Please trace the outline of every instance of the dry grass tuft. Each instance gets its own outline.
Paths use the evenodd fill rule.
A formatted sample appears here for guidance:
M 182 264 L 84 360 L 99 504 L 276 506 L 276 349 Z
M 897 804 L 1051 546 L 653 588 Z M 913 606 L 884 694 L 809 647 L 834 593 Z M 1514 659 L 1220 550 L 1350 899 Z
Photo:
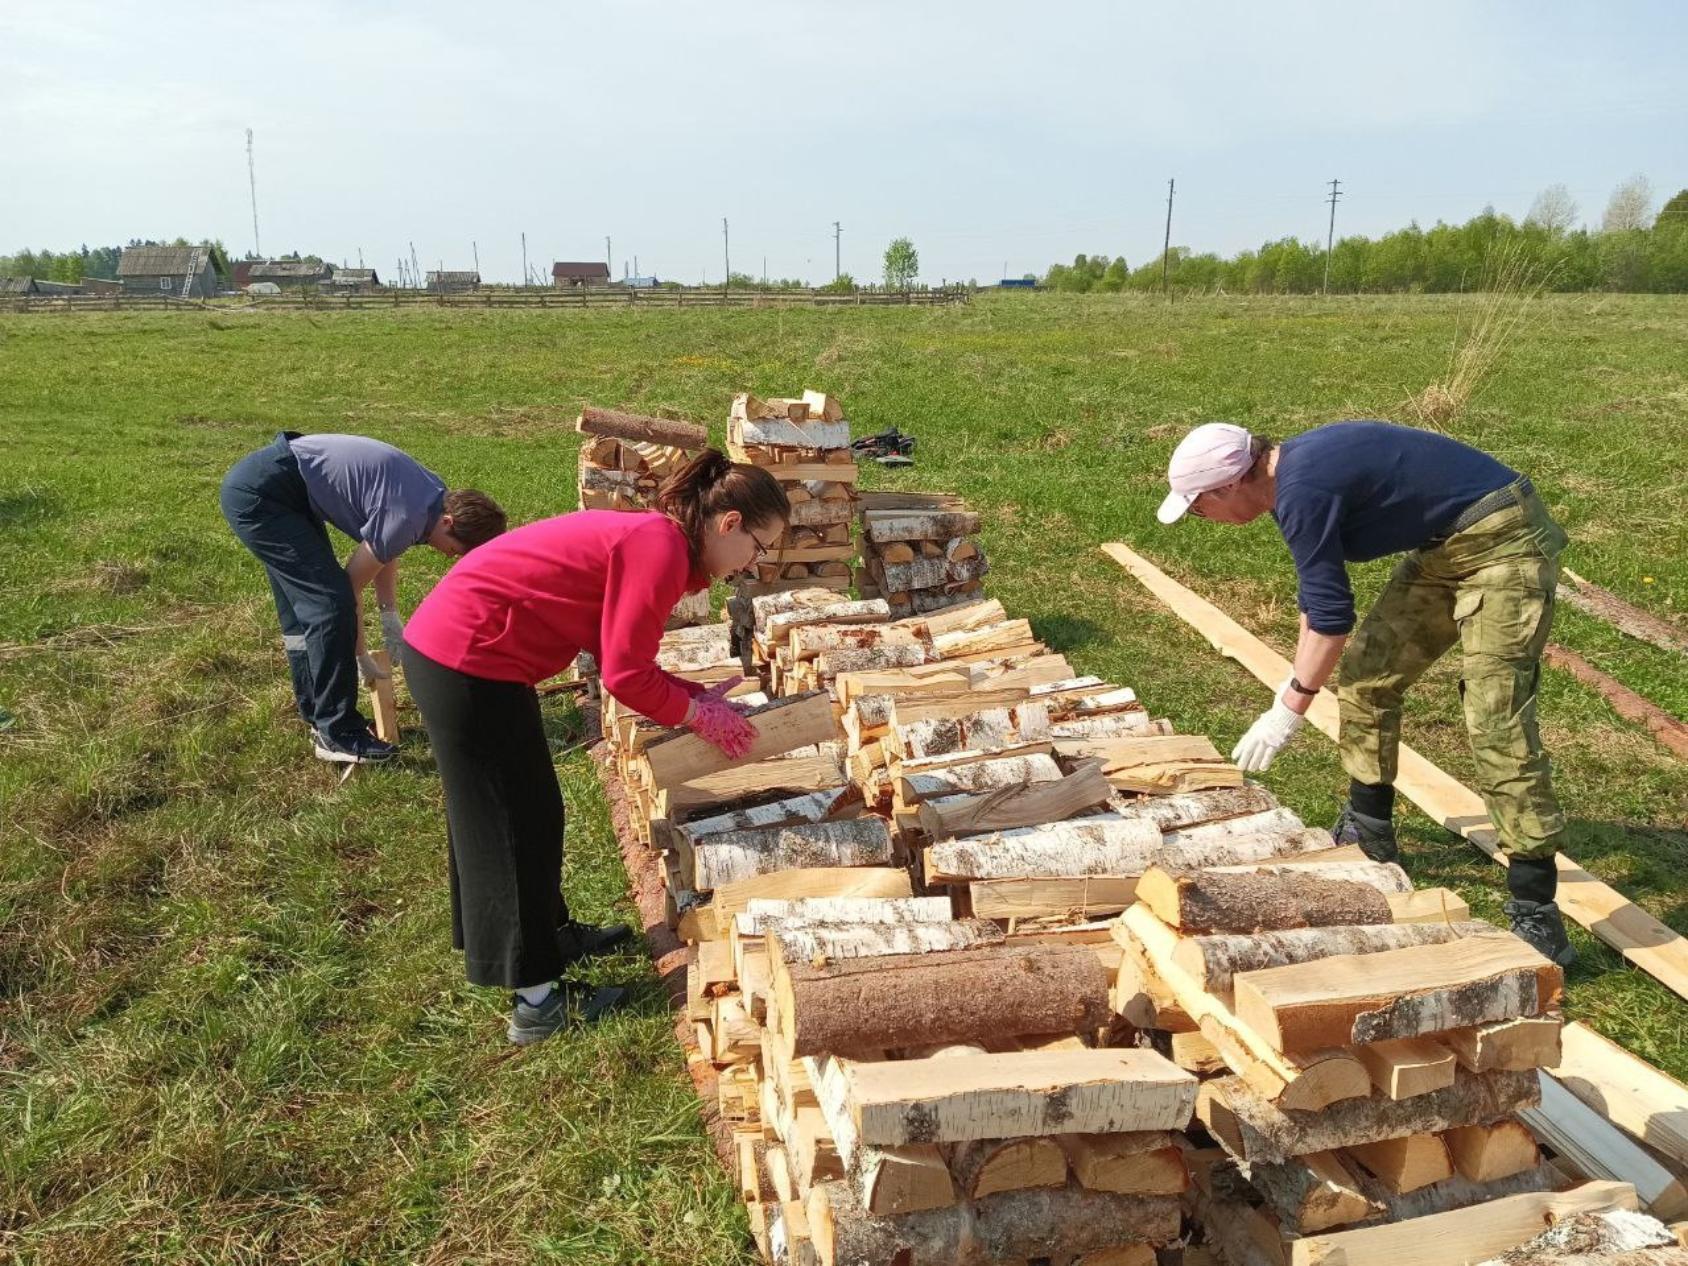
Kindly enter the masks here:
M 1451 365 L 1445 379 L 1432 383 L 1406 401 L 1421 426 L 1440 431 L 1457 420 L 1496 367 L 1511 342 L 1524 327 L 1552 272 L 1538 268 L 1517 243 L 1509 243 L 1490 250 L 1479 285 L 1476 315 L 1469 329 L 1456 327 Z

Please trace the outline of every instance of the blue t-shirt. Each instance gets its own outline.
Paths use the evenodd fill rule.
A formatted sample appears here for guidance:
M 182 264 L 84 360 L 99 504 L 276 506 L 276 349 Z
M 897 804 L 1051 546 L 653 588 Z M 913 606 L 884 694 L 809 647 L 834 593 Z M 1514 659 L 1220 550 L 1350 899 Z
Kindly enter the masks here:
M 425 539 L 443 512 L 446 486 L 439 477 L 393 445 L 365 437 L 341 434 L 311 434 L 290 440 L 311 505 L 320 516 L 351 538 L 366 543 L 381 562 L 386 563 Z
M 1462 512 L 1480 498 L 1518 479 L 1518 474 L 1489 455 L 1437 433 L 1378 421 L 1344 421 L 1315 428 L 1282 442 L 1276 466 L 1276 494 L 1273 515 L 1291 551 L 1298 573 L 1298 603 L 1312 629 L 1323 634 L 1347 634 L 1355 625 L 1355 603 L 1345 565 L 1420 548 L 1443 536 Z

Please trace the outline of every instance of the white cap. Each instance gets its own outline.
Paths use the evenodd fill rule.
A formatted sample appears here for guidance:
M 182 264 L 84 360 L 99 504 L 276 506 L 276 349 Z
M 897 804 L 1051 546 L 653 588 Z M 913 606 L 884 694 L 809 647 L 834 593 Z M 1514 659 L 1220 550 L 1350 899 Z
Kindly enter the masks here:
M 1246 429 L 1231 423 L 1213 422 L 1197 426 L 1178 443 L 1169 460 L 1168 479 L 1171 491 L 1157 510 L 1157 520 L 1169 525 L 1182 517 L 1200 494 L 1231 484 L 1244 476 L 1252 466 L 1251 435 Z

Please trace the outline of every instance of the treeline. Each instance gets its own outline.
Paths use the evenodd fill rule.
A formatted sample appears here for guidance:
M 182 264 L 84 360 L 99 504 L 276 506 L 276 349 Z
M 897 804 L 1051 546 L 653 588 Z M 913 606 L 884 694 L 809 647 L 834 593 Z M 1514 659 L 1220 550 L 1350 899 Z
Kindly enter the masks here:
M 1504 253 L 1511 277 L 1525 276 L 1555 291 L 1688 292 L 1688 189 L 1675 195 L 1656 216 L 1614 223 L 1610 212 L 1602 229 L 1568 228 L 1562 221 L 1533 215 L 1518 223 L 1489 209 L 1461 225 L 1438 224 L 1427 230 L 1414 224 L 1376 239 L 1360 236 L 1340 238 L 1329 254 L 1329 290 L 1340 293 L 1436 293 L 1483 289 L 1493 281 L 1493 262 Z M 1325 245 L 1287 237 L 1228 258 L 1174 246 L 1164 262 L 1167 285 L 1181 292 L 1269 294 L 1315 294 L 1325 286 Z M 1054 264 L 1041 280 L 1050 289 L 1073 292 L 1159 291 L 1164 281 L 1161 255 L 1133 270 L 1123 257 L 1080 254 L 1071 265 Z
M 74 250 L 58 252 L 50 250 L 23 250 L 11 255 L 0 256 L 0 276 L 31 277 L 35 279 L 75 284 L 88 278 L 116 279 L 119 260 L 125 246 L 90 247 L 85 244 Z M 229 272 L 229 259 L 221 241 L 210 243 L 214 265 L 221 274 Z M 126 246 L 189 246 L 198 244 L 179 237 L 171 242 L 132 238 Z

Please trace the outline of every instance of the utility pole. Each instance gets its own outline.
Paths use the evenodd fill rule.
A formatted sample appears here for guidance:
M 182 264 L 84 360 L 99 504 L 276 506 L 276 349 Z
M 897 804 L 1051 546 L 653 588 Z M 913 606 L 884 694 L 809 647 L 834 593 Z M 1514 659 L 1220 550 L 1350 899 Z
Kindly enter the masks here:
M 1170 299 L 1169 284 L 1170 232 L 1175 184 L 1175 179 L 1169 177 L 1169 185 L 1165 234 L 1163 245 L 1163 295 Z
M 532 284 L 531 275 L 529 269 L 525 231 L 521 233 L 523 264 L 523 286 L 526 287 Z
M 254 255 L 262 259 L 261 247 L 259 237 L 258 216 L 256 203 L 255 184 L 254 136 L 253 129 L 247 128 L 246 133 L 249 174 L 249 184 L 254 233 Z
M 834 221 L 835 249 L 835 282 L 841 278 L 841 222 Z
M 762 285 L 765 290 L 767 286 L 767 273 L 766 256 L 762 256 Z
M 410 241 L 410 269 L 413 288 L 421 288 L 423 278 L 413 241 Z
M 1324 268 L 1323 295 L 1328 296 L 1329 275 L 1331 254 L 1334 242 L 1334 220 L 1337 202 L 1340 196 L 1340 182 L 1337 178 L 1330 182 L 1331 192 L 1329 197 L 1330 209 L 1330 217 L 1327 238 L 1327 250 Z
M 472 240 L 472 248 L 475 271 L 479 275 L 478 244 Z
M 606 250 L 606 267 L 613 274 L 613 256 L 611 248 L 611 238 L 607 234 L 605 238 Z
M 722 221 L 723 229 L 724 271 L 723 290 L 727 290 L 730 285 L 730 255 L 727 218 L 723 217 Z
M 364 269 L 365 266 L 361 246 L 358 247 L 359 263 L 359 267 L 360 271 Z

